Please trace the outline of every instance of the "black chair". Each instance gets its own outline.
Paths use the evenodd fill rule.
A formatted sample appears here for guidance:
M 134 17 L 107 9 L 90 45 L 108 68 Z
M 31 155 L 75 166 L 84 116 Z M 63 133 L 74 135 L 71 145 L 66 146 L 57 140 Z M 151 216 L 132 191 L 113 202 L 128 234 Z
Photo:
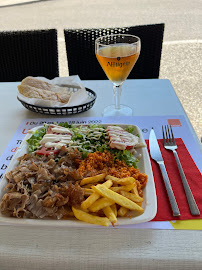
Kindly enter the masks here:
M 146 25 L 130 27 L 102 29 L 64 29 L 64 33 L 66 46 L 67 58 L 69 71 L 69 75 L 79 75 L 81 79 L 85 80 L 98 79 L 102 80 L 107 78 L 105 74 L 97 60 L 95 54 L 95 42 L 96 38 L 104 35 L 115 34 L 130 34 L 135 35 L 140 37 L 141 41 L 141 51 L 140 56 L 138 60 L 130 74 L 128 78 L 132 79 L 136 78 L 140 79 L 157 78 L 159 77 L 159 73 L 161 54 L 164 30 L 165 25 L 161 23 L 162 24 Z
M 58 60 L 57 29 L 48 29 L 46 30 L 15 31 L 0 32 L 0 82 L 7 82 L 20 81 L 27 76 L 42 76 L 51 79 L 55 77 L 59 76 Z

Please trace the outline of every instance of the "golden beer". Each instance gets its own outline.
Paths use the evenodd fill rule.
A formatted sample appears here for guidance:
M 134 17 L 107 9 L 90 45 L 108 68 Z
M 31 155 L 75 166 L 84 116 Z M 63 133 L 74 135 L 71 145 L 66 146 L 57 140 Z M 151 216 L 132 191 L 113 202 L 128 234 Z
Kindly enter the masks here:
M 104 47 L 103 47 L 98 50 L 97 51 L 96 56 L 100 64 L 105 72 L 107 76 L 114 84 L 119 85 L 123 83 L 127 78 L 129 74 L 136 62 L 139 56 L 139 50 L 137 53 L 137 49 L 136 46 L 132 46 L 131 44 L 121 43 L 117 44 L 119 43 Z
M 127 78 L 132 69 L 136 62 L 139 56 L 141 48 L 141 41 L 139 37 L 133 35 L 127 34 L 114 34 L 110 35 L 106 35 L 98 37 L 95 41 L 95 52 L 97 59 L 104 71 L 108 78 L 113 84 L 114 105 L 110 105 L 105 108 L 104 107 L 103 116 L 122 116 L 120 115 L 128 116 L 132 116 L 133 112 L 132 108 L 129 107 L 120 103 L 120 98 L 122 90 L 122 84 Z

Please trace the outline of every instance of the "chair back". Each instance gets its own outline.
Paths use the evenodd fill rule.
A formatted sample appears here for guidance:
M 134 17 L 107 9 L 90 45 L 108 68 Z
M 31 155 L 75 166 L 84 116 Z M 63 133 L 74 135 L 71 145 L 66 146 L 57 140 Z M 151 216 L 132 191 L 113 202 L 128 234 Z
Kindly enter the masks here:
M 40 76 L 45 77 L 49 79 L 59 76 L 58 60 L 57 29 L 47 29 L 45 30 L 15 31 L 0 32 L 0 71 L 0 82 L 7 82 L 20 81 L 27 76 Z
M 139 36 L 141 40 L 141 51 L 140 56 L 137 62 L 131 72 L 128 78 L 131 79 L 139 79 L 158 78 L 159 76 L 160 63 L 164 29 L 165 24 L 160 24 L 146 25 L 127 27 L 120 28 L 96 29 L 64 29 L 65 42 L 66 46 L 67 58 L 69 71 L 69 75 L 79 75 L 81 79 L 86 80 L 97 80 L 108 79 L 97 60 L 95 54 L 95 42 L 96 38 L 104 35 L 117 34 L 129 34 Z

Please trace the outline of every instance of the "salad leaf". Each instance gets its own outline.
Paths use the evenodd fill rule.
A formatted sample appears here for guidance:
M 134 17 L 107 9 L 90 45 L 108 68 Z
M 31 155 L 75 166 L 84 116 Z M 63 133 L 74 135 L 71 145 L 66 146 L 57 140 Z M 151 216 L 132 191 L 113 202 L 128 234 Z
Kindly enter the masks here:
M 134 126 L 127 126 L 129 127 L 125 128 L 126 131 L 130 133 L 134 134 L 135 128 Z
M 127 126 L 129 127 L 125 128 L 126 131 L 132 134 L 137 136 L 138 138 L 139 136 L 138 132 L 136 135 L 135 132 L 135 127 L 133 126 Z
M 87 126 L 82 126 L 74 127 L 70 130 L 73 132 L 72 142 L 73 141 L 70 146 L 76 148 L 83 153 L 83 157 L 85 157 L 87 153 L 99 151 L 100 147 L 108 143 L 106 139 L 106 130 L 103 126 L 94 124 L 95 125 Z
M 121 150 L 111 149 L 110 151 L 113 155 L 114 153 L 115 159 L 116 159 L 124 161 L 128 166 L 134 166 L 132 167 L 137 168 L 137 163 L 140 161 L 128 150 Z
M 83 135 L 79 133 L 74 132 L 73 137 L 72 135 L 72 140 L 75 141 L 79 140 L 83 141 L 84 139 Z
M 64 123 L 60 123 L 57 125 L 67 128 L 71 128 L 73 126 L 70 124 L 67 123 L 69 122 L 62 122 Z
M 38 130 L 35 131 L 32 135 L 27 141 L 28 147 L 28 151 L 29 153 L 34 151 L 37 150 L 40 145 L 40 142 L 45 134 L 46 134 L 47 128 L 45 125 L 42 129 Z

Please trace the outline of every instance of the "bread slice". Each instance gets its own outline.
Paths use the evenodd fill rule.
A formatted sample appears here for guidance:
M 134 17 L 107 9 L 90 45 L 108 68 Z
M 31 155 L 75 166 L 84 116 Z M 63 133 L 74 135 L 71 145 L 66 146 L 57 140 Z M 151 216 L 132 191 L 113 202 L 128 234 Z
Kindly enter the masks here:
M 64 104 L 68 102 L 71 96 L 72 92 L 72 91 L 67 88 L 58 86 L 59 85 L 54 85 L 41 80 L 30 76 L 29 76 L 22 80 L 21 85 L 18 85 L 18 89 L 21 94 L 29 98 L 34 98 L 46 100 L 51 100 L 60 102 Z
M 54 85 L 49 83 L 33 77 L 29 76 L 22 80 L 21 85 L 28 85 L 32 87 L 38 88 L 39 89 L 48 91 L 52 91 L 56 93 L 60 93 L 67 94 L 67 93 L 69 94 L 73 92 L 69 90 L 69 89 L 65 87 L 61 87 L 57 85 Z
M 35 98 L 39 99 L 48 100 L 58 101 L 62 103 L 66 103 L 69 101 L 70 95 L 71 94 L 55 93 L 54 92 L 41 89 L 27 85 L 18 85 L 18 87 L 19 93 L 20 93 L 26 97 L 31 98 Z
M 26 77 L 26 78 L 22 80 L 21 85 L 28 85 L 32 87 L 45 90 L 50 91 L 51 85 L 51 84 L 40 80 L 30 76 Z
M 31 98 L 43 99 L 50 100 L 57 100 L 57 95 L 54 93 L 50 91 L 43 90 L 38 88 L 27 85 L 18 85 L 18 87 L 19 93 L 20 93 L 26 97 Z

